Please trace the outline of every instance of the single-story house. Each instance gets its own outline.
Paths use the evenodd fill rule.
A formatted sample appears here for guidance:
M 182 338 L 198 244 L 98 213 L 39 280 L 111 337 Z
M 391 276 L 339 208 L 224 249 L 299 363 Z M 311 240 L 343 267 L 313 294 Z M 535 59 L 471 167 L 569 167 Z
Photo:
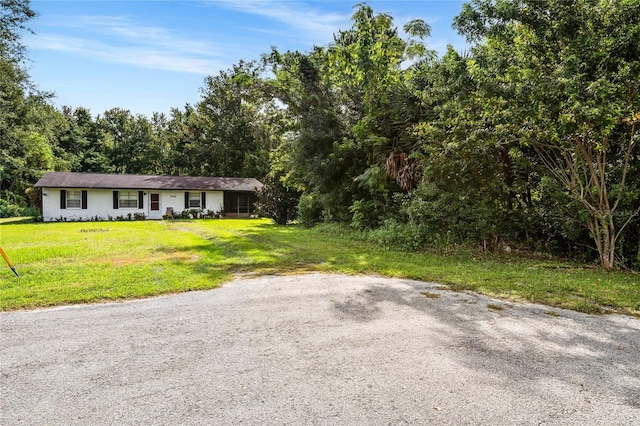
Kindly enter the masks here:
M 103 220 L 143 215 L 148 219 L 160 219 L 168 212 L 179 213 L 186 210 L 200 210 L 204 212 L 224 213 L 225 217 L 249 217 L 253 212 L 253 205 L 255 201 L 255 191 L 263 186 L 258 180 L 251 178 L 132 175 L 130 174 L 109 174 L 62 172 L 48 172 L 34 185 L 42 192 L 42 216 L 44 221 L 63 220 L 85 220 L 98 219 Z

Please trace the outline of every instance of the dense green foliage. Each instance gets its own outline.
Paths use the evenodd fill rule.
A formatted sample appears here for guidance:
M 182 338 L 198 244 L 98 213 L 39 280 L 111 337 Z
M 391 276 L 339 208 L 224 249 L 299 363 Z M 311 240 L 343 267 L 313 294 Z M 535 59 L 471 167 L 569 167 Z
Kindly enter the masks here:
M 304 53 L 271 51 L 258 61 L 242 62 L 205 80 L 200 102 L 171 110 L 170 115 L 134 116 L 126 109 L 114 108 L 94 117 L 84 107 L 56 109 L 50 106 L 48 95 L 34 90 L 24 69 L 24 50 L 18 35 L 32 14 L 28 1 L 4 0 L 1 31 L 0 174 L 1 208 L 5 215 L 16 214 L 39 197 L 27 192 L 45 170 L 186 175 L 254 176 L 270 183 L 259 199 L 263 212 L 280 223 L 290 221 L 298 210 L 300 222 L 310 226 L 319 221 L 338 221 L 369 232 L 371 241 L 409 251 L 447 243 L 464 243 L 482 250 L 526 250 L 557 254 L 597 263 L 608 269 L 621 265 L 640 269 L 640 23 L 640 0 L 475 0 L 465 5 L 453 24 L 473 45 L 464 55 L 451 48 L 440 57 L 428 49 L 429 26 L 418 18 L 398 29 L 390 15 L 376 14 L 368 4 L 356 5 L 351 28 L 335 33 L 333 42 Z
M 287 187 L 278 179 L 272 176 L 266 176 L 263 180 L 263 187 L 257 191 L 258 199 L 255 205 L 256 211 L 261 215 L 271 218 L 276 224 L 285 225 L 297 217 L 297 211 L 299 195 L 295 190 Z
M 474 49 L 471 74 L 478 83 L 483 106 L 492 108 L 484 121 L 491 126 L 503 129 L 496 142 L 501 144 L 511 139 L 521 147 L 533 147 L 544 165 L 577 205 L 594 240 L 602 265 L 609 268 L 615 264 L 615 247 L 619 234 L 638 211 L 639 188 L 635 184 L 627 185 L 627 176 L 637 163 L 637 126 L 640 122 L 640 1 L 577 0 L 573 1 L 525 1 L 521 2 L 476 0 L 457 17 L 455 24 L 471 40 L 485 41 Z

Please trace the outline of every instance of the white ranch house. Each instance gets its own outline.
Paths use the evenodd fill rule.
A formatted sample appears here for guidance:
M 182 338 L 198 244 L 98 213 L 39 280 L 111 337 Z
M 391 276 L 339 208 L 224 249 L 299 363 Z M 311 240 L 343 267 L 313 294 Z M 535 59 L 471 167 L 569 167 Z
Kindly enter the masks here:
M 255 191 L 263 186 L 258 180 L 251 178 L 163 176 L 60 172 L 48 172 L 34 185 L 42 191 L 42 216 L 44 221 L 67 220 L 89 220 L 97 218 L 102 220 L 143 213 L 147 219 L 162 219 L 163 215 L 171 211 L 175 214 L 187 210 L 197 209 L 206 212 L 223 213 L 227 217 L 249 217 L 253 212 L 253 204 L 255 200 Z

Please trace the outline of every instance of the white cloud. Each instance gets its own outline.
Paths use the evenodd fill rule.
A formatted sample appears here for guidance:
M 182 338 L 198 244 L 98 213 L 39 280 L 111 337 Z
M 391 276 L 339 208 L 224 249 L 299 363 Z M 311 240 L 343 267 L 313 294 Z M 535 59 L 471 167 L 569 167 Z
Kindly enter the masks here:
M 330 42 L 334 33 L 341 29 L 351 28 L 350 19 L 352 14 L 343 14 L 332 12 L 325 12 L 313 7 L 310 3 L 291 1 L 249 0 L 217 0 L 214 5 L 225 7 L 229 9 L 270 19 L 280 23 L 287 27 L 283 29 L 290 37 L 305 40 L 318 44 L 326 44 Z
M 240 51 L 261 45 L 264 37 L 259 41 L 252 41 L 245 31 L 245 40 L 241 43 L 236 36 L 223 43 L 205 39 L 203 35 L 188 35 L 159 26 L 143 25 L 127 16 L 100 15 L 86 16 L 62 16 L 48 15 L 37 36 L 30 35 L 25 38 L 26 44 L 32 49 L 64 52 L 102 62 L 126 64 L 139 67 L 203 75 L 212 75 L 236 62 L 243 53 Z M 332 35 L 340 29 L 351 28 L 350 13 L 323 12 L 311 2 L 281 1 L 218 0 L 214 2 L 204 2 L 199 5 L 221 7 L 241 13 L 262 17 L 277 23 L 261 27 L 251 28 L 251 20 L 247 19 L 242 28 L 258 34 L 268 34 L 275 44 L 284 37 L 314 44 L 327 45 L 332 39 Z M 446 44 L 453 42 L 456 47 L 462 44 L 459 40 L 428 39 L 424 40 L 428 47 L 444 54 Z M 402 26 L 406 21 L 401 18 L 395 20 L 396 25 Z M 438 17 L 428 17 L 427 21 L 431 24 L 437 21 Z M 244 55 L 257 56 L 255 52 L 247 50 Z
M 39 36 L 29 43 L 31 49 L 48 50 L 71 53 L 98 61 L 127 64 L 147 68 L 207 75 L 226 66 L 226 61 L 208 57 L 199 57 L 195 55 L 186 55 L 182 52 L 152 48 L 148 46 L 118 46 L 93 40 L 73 37 L 46 34 Z
M 48 50 L 71 53 L 98 61 L 127 64 L 148 68 L 206 75 L 214 73 L 228 66 L 230 55 L 234 55 L 237 51 L 233 46 L 221 43 L 214 43 L 190 39 L 171 32 L 164 28 L 138 25 L 128 18 L 119 16 L 76 16 L 71 19 L 67 18 L 63 21 L 50 20 L 48 29 L 53 31 L 57 27 L 64 27 L 64 32 L 69 34 L 72 29 L 83 36 L 59 35 L 52 31 L 29 37 L 25 40 L 30 49 Z

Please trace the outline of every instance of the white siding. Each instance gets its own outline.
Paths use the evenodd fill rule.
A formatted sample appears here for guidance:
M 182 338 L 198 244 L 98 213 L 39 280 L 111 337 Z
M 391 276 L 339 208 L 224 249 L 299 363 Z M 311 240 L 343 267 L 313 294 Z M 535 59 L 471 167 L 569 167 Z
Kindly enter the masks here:
M 224 195 L 223 191 L 207 191 L 206 200 L 206 210 L 210 210 L 215 213 L 220 212 L 224 209 Z
M 168 207 L 172 207 L 175 214 L 185 210 L 184 195 L 185 191 L 161 191 L 145 190 L 143 208 L 113 208 L 113 190 L 99 189 L 67 188 L 67 190 L 87 190 L 87 209 L 68 208 L 60 209 L 60 189 L 54 188 L 43 188 L 43 221 L 53 221 L 62 219 L 67 221 L 99 219 L 104 220 L 114 219 L 120 216 L 127 218 L 129 214 L 142 213 L 151 219 L 160 219 L 166 212 Z M 206 206 L 205 211 L 209 210 L 216 212 L 222 210 L 223 202 L 223 191 L 206 191 Z M 160 212 L 151 212 L 150 193 L 160 193 Z M 137 193 L 138 190 L 129 190 Z
M 161 194 L 160 199 L 160 210 L 164 215 L 169 207 L 173 208 L 174 216 L 185 210 L 185 192 L 201 194 L 203 191 L 151 191 L 152 192 Z M 206 195 L 206 206 L 203 210 L 204 212 L 211 211 L 215 213 L 223 210 L 224 200 L 223 191 L 204 191 Z M 186 210 L 190 210 L 190 208 L 186 208 Z

